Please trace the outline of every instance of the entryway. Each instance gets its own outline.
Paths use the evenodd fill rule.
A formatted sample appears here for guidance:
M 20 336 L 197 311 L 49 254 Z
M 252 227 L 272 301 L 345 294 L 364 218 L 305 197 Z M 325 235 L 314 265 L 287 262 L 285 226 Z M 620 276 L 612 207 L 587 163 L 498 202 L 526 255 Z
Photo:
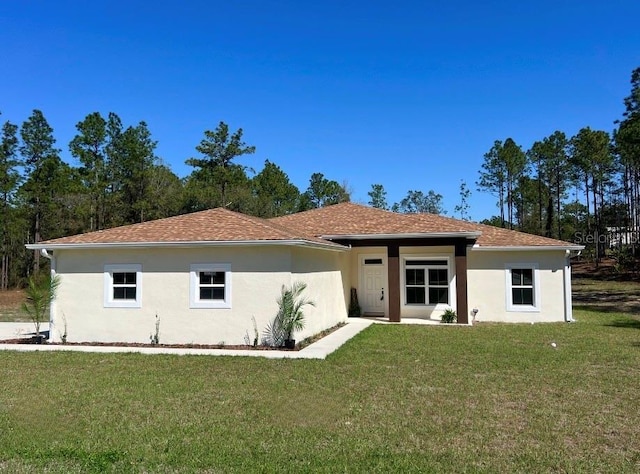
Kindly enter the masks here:
M 364 315 L 378 315 L 383 316 L 385 313 L 385 268 L 383 255 L 362 255 L 360 262 L 361 273 L 360 278 L 360 305 Z

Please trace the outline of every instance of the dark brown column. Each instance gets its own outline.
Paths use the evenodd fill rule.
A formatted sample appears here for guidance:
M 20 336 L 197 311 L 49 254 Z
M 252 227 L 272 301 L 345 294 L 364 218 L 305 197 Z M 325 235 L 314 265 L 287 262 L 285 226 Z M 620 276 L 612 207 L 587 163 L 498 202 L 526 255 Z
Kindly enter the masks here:
M 467 249 L 466 244 L 466 240 L 460 243 L 456 243 L 455 248 L 456 283 L 457 322 L 463 324 L 467 324 L 469 312 L 468 308 L 467 283 L 467 257 L 466 253 Z
M 387 288 L 389 312 L 389 321 L 394 322 L 400 322 L 400 276 L 399 253 L 399 248 L 398 244 L 391 244 L 387 246 L 388 276 L 388 282 L 389 288 Z

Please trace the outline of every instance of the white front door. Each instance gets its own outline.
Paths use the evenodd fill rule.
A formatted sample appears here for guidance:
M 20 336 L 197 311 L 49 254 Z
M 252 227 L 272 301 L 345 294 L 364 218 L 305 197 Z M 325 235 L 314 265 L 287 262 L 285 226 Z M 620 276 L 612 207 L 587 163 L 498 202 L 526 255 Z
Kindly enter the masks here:
M 384 314 L 385 304 L 384 298 L 386 297 L 384 278 L 384 260 L 382 256 L 378 255 L 368 255 L 361 258 L 361 280 L 360 289 L 361 293 L 360 300 L 361 307 L 363 314 Z

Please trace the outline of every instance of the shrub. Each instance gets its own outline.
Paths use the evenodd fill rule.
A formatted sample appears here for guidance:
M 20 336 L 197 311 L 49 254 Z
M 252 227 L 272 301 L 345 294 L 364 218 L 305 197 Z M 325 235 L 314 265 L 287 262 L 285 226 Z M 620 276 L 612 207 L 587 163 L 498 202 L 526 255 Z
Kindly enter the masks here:
M 441 322 L 446 323 L 456 323 L 457 321 L 457 313 L 453 309 L 449 308 L 443 312 L 441 319 Z
M 315 306 L 314 302 L 301 296 L 302 292 L 307 288 L 306 284 L 302 282 L 296 282 L 289 289 L 283 284 L 281 294 L 277 301 L 279 308 L 278 312 L 271 323 L 267 327 L 265 331 L 265 340 L 267 344 L 278 347 L 284 345 L 285 340 L 292 340 L 294 332 L 302 330 L 305 324 L 303 307 L 307 305 Z

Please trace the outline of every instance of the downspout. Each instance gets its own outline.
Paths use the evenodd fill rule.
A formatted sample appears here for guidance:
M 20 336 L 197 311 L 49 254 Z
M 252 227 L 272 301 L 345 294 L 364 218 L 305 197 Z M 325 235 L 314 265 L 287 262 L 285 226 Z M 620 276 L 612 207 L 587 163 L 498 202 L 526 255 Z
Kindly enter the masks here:
M 564 285 L 564 318 L 566 322 L 576 322 L 573 318 L 572 307 L 571 277 L 570 251 L 567 250 L 565 256 L 565 264 L 563 269 Z
M 54 254 L 49 254 L 46 249 L 41 249 L 40 253 L 42 256 L 50 261 L 50 275 L 51 280 L 52 282 L 56 275 L 56 260 Z M 52 342 L 53 336 L 54 318 L 56 302 L 54 298 L 50 304 L 49 325 L 49 335 L 48 342 Z

